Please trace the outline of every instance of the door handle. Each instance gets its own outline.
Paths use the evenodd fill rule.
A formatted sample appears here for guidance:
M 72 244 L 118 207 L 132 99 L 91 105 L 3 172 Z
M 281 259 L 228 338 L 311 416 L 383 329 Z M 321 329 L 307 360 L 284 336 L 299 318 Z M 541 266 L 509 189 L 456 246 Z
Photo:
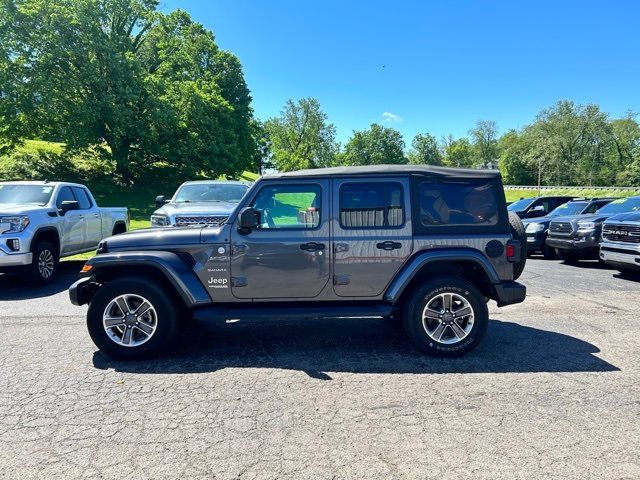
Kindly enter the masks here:
M 320 251 L 325 249 L 325 244 L 321 243 L 311 242 L 307 243 L 305 243 L 300 245 L 300 249 L 306 251 Z
M 386 241 L 385 242 L 381 242 L 376 244 L 377 248 L 382 250 L 389 251 L 402 248 L 402 244 L 400 242 Z
M 100 216 L 97 212 L 96 214 L 95 212 L 94 217 L 99 218 Z

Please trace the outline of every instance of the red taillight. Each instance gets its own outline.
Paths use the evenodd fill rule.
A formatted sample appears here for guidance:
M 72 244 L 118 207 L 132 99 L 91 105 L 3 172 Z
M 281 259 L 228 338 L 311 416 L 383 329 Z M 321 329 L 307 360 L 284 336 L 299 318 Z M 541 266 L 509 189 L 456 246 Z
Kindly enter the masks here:
M 512 244 L 508 243 L 506 246 L 506 255 L 508 260 L 510 260 L 514 258 L 515 256 L 515 246 Z

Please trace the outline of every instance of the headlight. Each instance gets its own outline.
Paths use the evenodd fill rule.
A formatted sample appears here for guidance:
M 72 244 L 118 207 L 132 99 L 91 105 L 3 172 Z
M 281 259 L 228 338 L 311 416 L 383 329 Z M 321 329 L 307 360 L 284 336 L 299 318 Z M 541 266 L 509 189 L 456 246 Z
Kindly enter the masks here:
M 596 228 L 596 224 L 593 222 L 578 222 L 578 230 L 593 230 Z
M 529 223 L 527 226 L 525 231 L 528 233 L 533 233 L 540 232 L 544 230 L 544 225 L 540 223 Z
M 25 216 L 13 216 L 11 217 L 0 217 L 0 224 L 8 224 L 9 228 L 4 227 L 5 229 L 0 233 L 17 233 L 21 232 L 30 224 L 29 217 Z
M 151 217 L 151 225 L 159 227 L 160 226 L 168 226 L 169 224 L 169 218 L 167 215 L 159 214 L 153 214 Z

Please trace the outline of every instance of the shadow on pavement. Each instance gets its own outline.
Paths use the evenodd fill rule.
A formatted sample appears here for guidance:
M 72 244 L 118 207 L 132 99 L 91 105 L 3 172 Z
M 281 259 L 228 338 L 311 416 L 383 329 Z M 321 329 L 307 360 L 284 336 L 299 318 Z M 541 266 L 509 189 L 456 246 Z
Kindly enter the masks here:
M 61 292 L 67 289 L 79 278 L 78 275 L 85 262 L 72 260 L 60 262 L 58 271 L 52 283 L 45 285 L 34 285 L 27 280 L 22 275 L 16 274 L 0 274 L 0 301 L 22 300 L 47 297 Z
M 186 324 L 172 353 L 156 360 L 140 362 L 117 362 L 99 352 L 94 352 L 93 363 L 96 368 L 126 372 L 171 374 L 211 372 L 227 368 L 277 368 L 303 371 L 312 378 L 331 380 L 330 372 L 420 374 L 457 373 L 495 373 L 568 372 L 607 372 L 620 370 L 594 355 L 600 349 L 589 343 L 563 334 L 532 328 L 509 322 L 491 321 L 487 336 L 476 350 L 464 357 L 451 359 L 435 358 L 422 355 L 413 348 L 398 326 L 381 319 L 334 319 L 330 320 L 289 321 L 217 325 L 193 321 Z

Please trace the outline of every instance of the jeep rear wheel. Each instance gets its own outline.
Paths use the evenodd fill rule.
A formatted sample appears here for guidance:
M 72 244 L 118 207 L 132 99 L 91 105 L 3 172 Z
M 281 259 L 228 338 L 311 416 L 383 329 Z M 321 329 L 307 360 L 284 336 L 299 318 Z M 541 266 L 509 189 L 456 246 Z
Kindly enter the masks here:
M 520 257 L 513 265 L 513 279 L 516 280 L 520 277 L 524 270 L 527 259 L 527 242 L 525 228 L 522 221 L 518 215 L 512 212 L 509 212 L 510 231 L 513 239 L 518 240 L 521 246 L 520 251 Z
M 485 335 L 488 323 L 488 310 L 482 294 L 469 282 L 460 278 L 448 277 L 435 279 L 418 288 L 413 294 L 404 310 L 403 321 L 406 332 L 414 344 L 427 354 L 439 356 L 458 356 L 473 350 Z
M 159 285 L 147 279 L 137 278 L 125 278 L 108 283 L 98 290 L 91 301 L 87 316 L 87 327 L 94 344 L 104 353 L 115 359 L 126 360 L 140 360 L 155 357 L 164 351 L 175 337 L 178 323 L 178 313 L 171 296 Z

